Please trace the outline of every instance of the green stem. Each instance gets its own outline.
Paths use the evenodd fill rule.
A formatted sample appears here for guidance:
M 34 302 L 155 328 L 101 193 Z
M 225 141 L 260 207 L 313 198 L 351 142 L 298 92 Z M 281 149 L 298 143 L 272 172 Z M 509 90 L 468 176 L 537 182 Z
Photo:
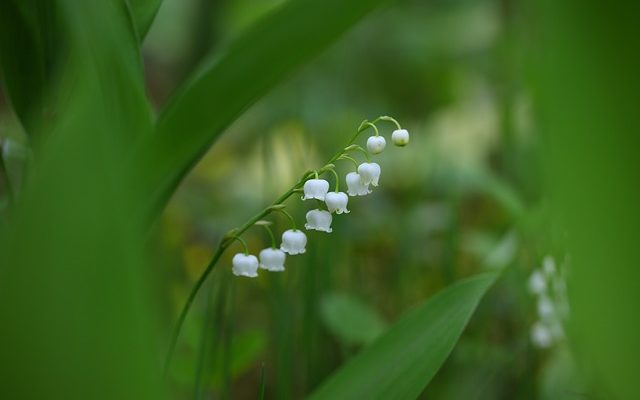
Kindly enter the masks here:
M 379 132 L 376 125 L 370 122 L 367 121 L 362 123 L 365 125 L 373 128 L 375 132 L 375 136 L 379 136 Z
M 354 164 L 356 172 L 357 172 L 358 167 L 358 163 L 355 159 L 351 157 L 346 155 L 342 155 L 339 159 L 345 160 L 349 160 Z
M 278 211 L 285 215 L 290 221 L 293 229 L 296 230 L 297 230 L 297 226 L 296 225 L 295 220 L 287 211 L 282 208 L 278 208 L 277 211 Z
M 10 179 L 6 165 L 4 159 L 4 144 L 0 148 L 0 172 L 2 175 L 2 179 L 4 180 L 7 193 L 8 201 L 9 199 L 9 204 L 13 204 L 14 198 L 14 194 Z
M 236 240 L 240 242 L 243 246 L 245 255 L 249 255 L 249 249 L 247 244 L 246 241 L 239 236 L 234 236 L 229 239 L 234 240 Z
M 348 151 L 355 150 L 361 151 L 364 155 L 368 163 L 369 161 L 370 163 L 370 155 L 368 151 L 362 147 L 358 145 L 352 145 L 344 149 Z
M 393 118 L 389 116 L 381 116 L 376 119 L 377 120 L 388 121 L 392 122 L 396 125 L 397 129 L 402 129 L 401 125 L 398 122 L 398 121 Z
M 339 192 L 339 181 L 340 181 L 339 177 L 337 173 L 334 169 L 330 169 L 327 171 L 329 171 L 334 175 L 335 179 L 335 191 L 336 193 Z
M 224 252 L 230 244 L 232 237 L 236 237 L 242 234 L 254 224 L 272 212 L 277 210 L 282 212 L 289 217 L 295 230 L 296 229 L 295 220 L 287 212 L 280 208 L 273 208 L 280 205 L 301 188 L 305 182 L 315 175 L 316 171 L 308 171 L 300 178 L 298 182 L 271 204 L 260 211 L 238 228 L 232 230 L 220 243 L 212 259 L 192 289 L 182 309 L 172 335 L 168 353 L 165 360 L 164 369 L 164 375 L 166 376 L 171 359 L 175 350 L 178 338 L 189 310 L 200 288 L 214 268 L 217 263 Z M 343 148 L 333 156 L 325 165 L 333 164 L 337 160 L 342 158 L 351 160 L 357 168 L 357 162 L 352 158 L 344 154 L 345 150 Z M 369 128 L 369 121 L 364 120 L 359 127 L 354 135 L 347 144 L 345 148 L 353 144 L 359 134 Z M 375 124 L 378 120 L 388 120 L 395 121 L 391 117 L 381 116 L 372 121 L 371 124 Z
M 164 376 L 166 377 L 168 370 L 182 326 L 190 308 L 199 290 L 223 253 L 229 244 L 229 241 L 222 241 L 220 244 L 212 259 L 205 270 L 196 283 L 190 293 L 185 304 L 182 309 L 172 335 L 168 352 L 165 360 L 163 372 Z
M 267 231 L 270 237 L 272 245 L 272 249 L 274 249 L 277 247 L 276 244 L 276 240 L 274 235 L 273 232 L 268 224 L 262 224 L 262 225 Z

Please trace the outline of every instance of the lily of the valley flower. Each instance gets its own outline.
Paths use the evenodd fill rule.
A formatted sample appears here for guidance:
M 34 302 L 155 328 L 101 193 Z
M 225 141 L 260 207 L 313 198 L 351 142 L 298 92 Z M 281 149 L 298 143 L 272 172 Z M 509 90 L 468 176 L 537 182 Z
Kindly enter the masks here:
M 301 254 L 305 253 L 306 249 L 305 248 L 307 241 L 306 235 L 302 231 L 295 229 L 291 229 L 283 232 L 282 239 L 281 250 L 291 255 Z
M 348 189 L 348 196 L 363 196 L 372 193 L 368 186 L 363 183 L 360 174 L 355 172 L 351 172 L 346 175 L 346 181 Z
M 233 257 L 232 262 L 233 266 L 232 270 L 233 274 L 237 276 L 254 277 L 258 276 L 257 272 L 259 264 L 256 256 L 252 255 L 247 255 L 242 253 L 238 253 Z
M 384 149 L 386 145 L 386 141 L 384 137 L 382 136 L 372 136 L 368 138 L 367 143 L 367 149 L 370 153 L 374 154 L 378 154 L 382 152 Z
M 307 222 L 304 227 L 308 230 L 314 230 L 326 232 L 331 234 L 332 230 L 331 226 L 332 218 L 331 213 L 325 210 L 315 209 L 307 212 L 306 217 Z
M 281 250 L 268 247 L 262 250 L 259 254 L 260 264 L 260 268 L 273 272 L 284 271 L 284 262 L 287 255 Z
M 528 284 L 529 291 L 533 294 L 539 295 L 545 292 L 547 288 L 547 284 L 544 275 L 540 271 L 536 269 L 531 275 L 529 279 Z
M 395 145 L 399 147 L 403 147 L 407 145 L 409 142 L 409 132 L 405 129 L 397 129 L 392 132 L 392 141 Z
M 349 211 L 347 208 L 348 200 L 348 196 L 343 192 L 328 192 L 325 198 L 325 202 L 327 206 L 329 212 L 331 213 L 335 212 L 336 214 L 349 213 Z
M 303 195 L 302 200 L 312 199 L 316 199 L 324 201 L 327 193 L 329 189 L 329 182 L 323 179 L 311 179 L 306 181 L 303 188 L 304 192 L 304 197 Z
M 374 186 L 378 186 L 379 179 L 381 171 L 379 164 L 375 163 L 363 163 L 358 166 L 358 174 L 359 174 L 363 184 L 367 186 L 371 184 Z

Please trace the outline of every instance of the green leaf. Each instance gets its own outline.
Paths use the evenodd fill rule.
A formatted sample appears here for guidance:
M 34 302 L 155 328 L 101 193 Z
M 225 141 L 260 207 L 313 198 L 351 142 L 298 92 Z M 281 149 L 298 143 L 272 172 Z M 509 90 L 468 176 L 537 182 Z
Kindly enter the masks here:
M 160 117 L 155 135 L 141 143 L 136 159 L 144 161 L 144 174 L 148 192 L 153 194 L 152 201 L 156 211 L 160 210 L 179 182 L 221 133 L 226 128 L 253 103 L 299 66 L 317 55 L 360 19 L 384 0 L 291 0 L 253 25 L 221 54 L 203 64 L 178 92 Z
M 5 223 L 0 224 L 0 313 L 4 321 L 0 346 L 0 398 L 95 399 L 161 399 L 162 386 L 154 343 L 155 327 L 150 272 L 143 253 L 147 235 L 132 225 L 134 174 L 121 168 L 129 158 L 128 144 L 132 135 L 151 128 L 140 72 L 129 55 L 135 48 L 128 21 L 124 19 L 119 2 L 80 2 L 73 0 L 59 0 L 55 2 L 59 24 L 65 28 L 65 59 L 55 83 L 55 113 L 45 128 L 46 139 L 39 145 L 20 197 Z
M 27 0 L 15 1 L 7 0 L 0 2 L 0 64 L 4 77 L 4 83 L 16 113 L 28 133 L 32 133 L 46 119 L 48 107 L 46 103 L 45 94 L 52 75 L 57 55 L 55 46 L 60 39 L 56 18 L 56 7 L 53 2 L 33 0 Z
M 327 295 L 322 299 L 321 308 L 322 319 L 328 330 L 342 342 L 347 345 L 357 345 L 368 344 L 374 341 L 385 329 L 386 325 L 374 309 L 354 296 L 344 293 L 333 293 Z
M 462 281 L 446 289 L 430 299 L 423 305 L 404 316 L 373 344 L 365 349 L 328 379 L 310 398 L 314 399 L 407 399 L 416 398 L 428 384 L 450 353 L 480 300 L 497 277 L 497 273 L 486 273 Z
M 163 0 L 128 0 L 129 6 L 131 11 L 137 34 L 142 42 L 150 28 Z

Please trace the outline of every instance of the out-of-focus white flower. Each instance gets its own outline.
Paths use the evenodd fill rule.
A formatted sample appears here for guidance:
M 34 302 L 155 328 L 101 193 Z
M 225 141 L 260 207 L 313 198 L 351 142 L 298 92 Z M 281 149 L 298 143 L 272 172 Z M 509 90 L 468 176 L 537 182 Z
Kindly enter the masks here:
M 544 273 L 548 278 L 556 273 L 556 264 L 552 256 L 548 255 L 543 259 L 542 269 Z
M 337 214 L 345 213 L 349 213 L 349 210 L 347 208 L 348 200 L 348 196 L 343 192 L 328 192 L 325 198 L 325 202 L 327 206 L 329 212 L 331 213 L 335 212 Z
M 398 129 L 393 131 L 392 136 L 392 142 L 397 146 L 402 147 L 406 146 L 409 142 L 409 132 L 405 129 Z
M 363 184 L 361 177 L 357 172 L 351 172 L 346 175 L 346 181 L 348 189 L 348 196 L 363 196 L 372 192 L 369 190 L 368 185 Z
M 358 166 L 358 174 L 359 174 L 363 184 L 367 186 L 371 184 L 374 186 L 378 186 L 379 179 L 381 171 L 379 164 L 375 163 L 363 163 Z
M 281 250 L 268 247 L 262 250 L 259 254 L 260 268 L 273 272 L 284 271 L 284 262 L 287 255 Z
M 537 308 L 538 314 L 540 318 L 544 320 L 553 317 L 555 314 L 555 308 L 553 303 L 547 295 L 543 294 L 538 297 Z
M 538 270 L 534 270 L 529 279 L 528 283 L 528 287 L 531 293 L 536 294 L 541 294 L 546 291 L 547 285 L 545 278 L 542 272 Z
M 257 272 L 259 264 L 256 256 L 252 255 L 246 255 L 242 253 L 237 253 L 232 260 L 232 270 L 233 274 L 237 276 L 252 277 L 256 277 L 258 276 Z
M 553 336 L 551 330 L 545 324 L 541 322 L 536 322 L 533 326 L 531 330 L 531 338 L 532 342 L 536 347 L 541 348 L 546 348 L 550 347 L 553 343 Z
M 308 230 L 315 230 L 330 233 L 332 232 L 331 226 L 332 218 L 331 213 L 325 210 L 315 209 L 307 212 L 306 217 L 307 222 L 304 227 Z
M 291 255 L 301 254 L 305 253 L 306 249 L 305 248 L 307 241 L 306 235 L 301 231 L 296 229 L 292 229 L 284 232 L 282 236 L 281 250 Z
M 382 136 L 372 136 L 368 138 L 367 143 L 367 149 L 370 153 L 374 154 L 378 154 L 382 152 L 384 149 L 386 145 L 386 141 L 384 137 Z
M 301 200 L 316 199 L 324 201 L 327 193 L 329 189 L 329 182 L 323 179 L 311 179 L 306 181 L 303 188 L 304 190 L 304 195 Z

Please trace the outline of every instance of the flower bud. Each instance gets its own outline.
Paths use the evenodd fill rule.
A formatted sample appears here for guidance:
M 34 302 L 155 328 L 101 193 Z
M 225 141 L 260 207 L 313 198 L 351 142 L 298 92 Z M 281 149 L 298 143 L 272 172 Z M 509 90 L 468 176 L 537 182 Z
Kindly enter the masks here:
M 367 143 L 367 149 L 370 153 L 374 154 L 378 154 L 382 152 L 384 149 L 386 145 L 386 141 L 384 137 L 382 136 L 372 136 L 368 138 Z
M 398 129 L 392 132 L 392 140 L 393 144 L 399 147 L 403 147 L 407 145 L 409 142 L 409 132 L 405 129 Z

